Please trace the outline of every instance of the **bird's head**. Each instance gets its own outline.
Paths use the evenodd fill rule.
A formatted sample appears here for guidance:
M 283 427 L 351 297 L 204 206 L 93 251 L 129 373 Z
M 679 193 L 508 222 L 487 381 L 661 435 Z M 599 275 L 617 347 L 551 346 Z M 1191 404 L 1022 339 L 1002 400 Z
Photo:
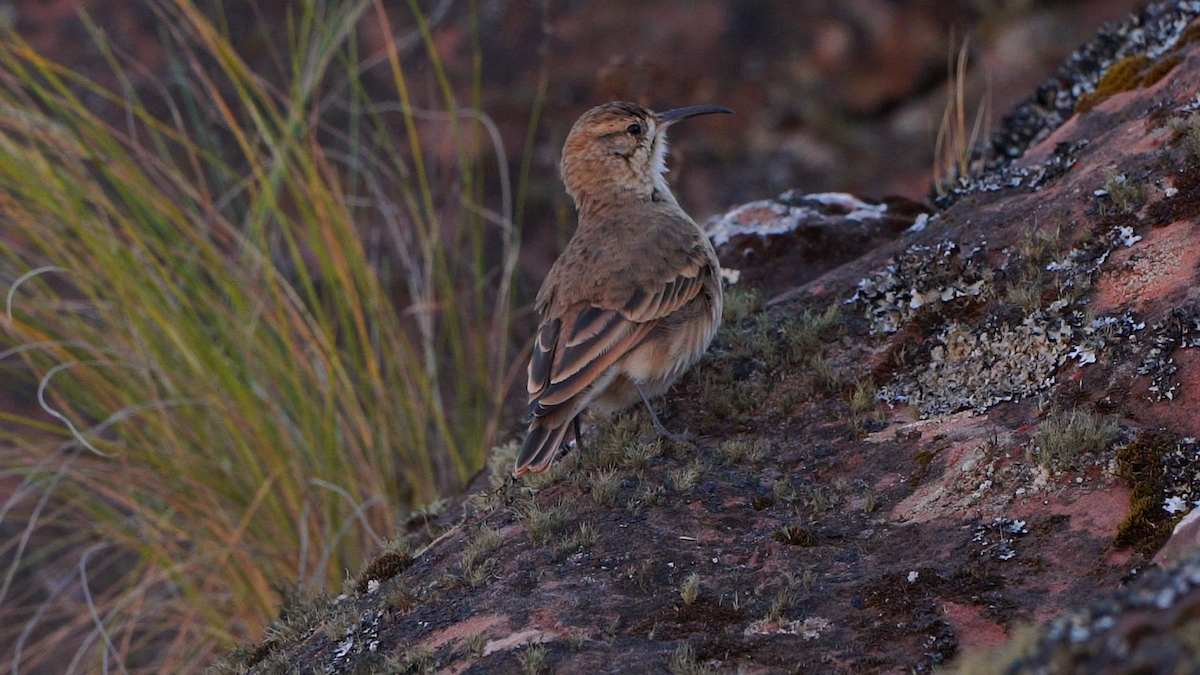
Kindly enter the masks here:
M 595 107 L 584 114 L 575 122 L 564 145 L 561 168 L 567 191 L 581 210 L 588 204 L 614 199 L 641 198 L 659 200 L 674 200 L 665 180 L 666 129 L 674 123 L 693 116 L 714 113 L 733 113 L 729 108 L 709 105 L 698 105 L 657 113 L 630 102 L 612 102 Z

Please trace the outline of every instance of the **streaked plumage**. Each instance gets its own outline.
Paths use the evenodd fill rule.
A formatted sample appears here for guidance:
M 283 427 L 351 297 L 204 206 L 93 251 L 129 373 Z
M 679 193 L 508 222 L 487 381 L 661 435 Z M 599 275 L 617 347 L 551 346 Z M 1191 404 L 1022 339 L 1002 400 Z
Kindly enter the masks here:
M 549 273 L 537 297 L 536 308 L 541 320 L 528 369 L 530 426 L 513 474 L 548 469 L 570 425 L 586 409 L 609 413 L 629 406 L 648 396 L 660 395 L 700 358 L 712 340 L 721 319 L 722 297 L 719 263 L 710 242 L 677 203 L 663 177 L 666 146 L 664 130 L 670 123 L 696 114 L 730 111 L 713 107 L 687 108 L 658 115 L 632 103 L 610 103 L 593 109 L 577 120 L 564 146 L 562 169 L 565 184 L 579 211 L 578 230 Z

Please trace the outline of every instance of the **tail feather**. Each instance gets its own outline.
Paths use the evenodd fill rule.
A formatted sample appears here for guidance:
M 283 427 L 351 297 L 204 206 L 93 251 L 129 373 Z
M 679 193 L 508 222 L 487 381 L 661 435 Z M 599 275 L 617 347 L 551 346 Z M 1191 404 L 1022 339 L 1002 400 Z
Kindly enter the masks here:
M 570 425 L 570 420 L 556 426 L 550 426 L 545 418 L 534 418 L 530 425 L 527 435 L 518 455 L 513 473 L 514 477 L 519 477 L 526 472 L 531 471 L 538 473 L 545 471 L 552 463 Z

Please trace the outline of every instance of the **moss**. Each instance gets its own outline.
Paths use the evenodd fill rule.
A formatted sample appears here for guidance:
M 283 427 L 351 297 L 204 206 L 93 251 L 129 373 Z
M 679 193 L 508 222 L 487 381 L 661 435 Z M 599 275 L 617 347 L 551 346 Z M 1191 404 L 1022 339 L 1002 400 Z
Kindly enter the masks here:
M 1148 556 L 1153 555 L 1169 538 L 1176 518 L 1162 508 L 1167 493 L 1164 481 L 1163 456 L 1175 446 L 1166 434 L 1159 432 L 1142 432 L 1127 446 L 1117 452 L 1118 475 L 1131 482 L 1130 513 L 1119 526 L 1112 544 L 1118 548 L 1131 548 Z
M 928 471 L 931 465 L 933 460 L 940 451 L 936 450 L 922 450 L 916 454 L 915 459 L 921 471 L 921 475 Z
M 387 550 L 370 562 L 359 578 L 355 586 L 355 591 L 360 594 L 365 593 L 371 581 L 382 583 L 400 574 L 413 565 L 414 560 L 408 553 L 398 550 Z
M 1193 22 L 1182 31 L 1176 40 L 1173 47 L 1174 50 L 1179 50 L 1183 47 L 1188 45 L 1200 39 L 1200 22 Z
M 331 615 L 331 610 L 328 598 L 322 595 L 312 595 L 298 586 L 284 590 L 279 618 L 268 627 L 260 644 L 251 648 L 240 648 L 230 655 L 231 666 L 251 667 L 262 664 L 279 655 L 280 648 L 299 640 Z M 267 668 L 262 668 L 266 672 L 274 672 Z
M 780 528 L 773 533 L 773 539 L 783 544 L 792 546 L 809 547 L 817 546 L 819 543 L 819 539 L 815 533 L 810 530 L 794 526 L 787 525 Z
M 1080 97 L 1075 108 L 1076 112 L 1081 114 L 1088 112 L 1100 103 L 1115 94 L 1131 90 L 1139 86 L 1142 81 L 1143 74 L 1152 64 L 1151 58 L 1143 55 L 1128 56 L 1112 64 L 1098 82 L 1094 91 Z
M 772 494 L 765 494 L 752 497 L 750 502 L 752 507 L 755 511 L 761 511 L 771 507 L 775 504 L 775 496 Z
M 1171 197 L 1162 199 L 1152 204 L 1147 210 L 1148 219 L 1156 226 L 1164 226 L 1172 223 L 1200 218 L 1200 161 L 1196 161 L 1175 175 L 1172 186 L 1178 191 Z M 1195 143 L 1197 160 L 1200 160 L 1200 118 L 1195 122 Z
M 1155 84 L 1164 77 L 1182 61 L 1182 56 L 1178 54 L 1173 54 L 1159 60 L 1150 66 L 1143 74 L 1139 85 L 1143 87 L 1148 87 Z

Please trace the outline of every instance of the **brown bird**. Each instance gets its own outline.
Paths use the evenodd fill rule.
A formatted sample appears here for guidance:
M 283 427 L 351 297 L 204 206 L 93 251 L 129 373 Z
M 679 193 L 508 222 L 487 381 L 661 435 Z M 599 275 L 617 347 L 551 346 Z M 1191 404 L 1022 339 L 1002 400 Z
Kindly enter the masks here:
M 677 441 L 682 439 L 663 428 L 648 399 L 661 394 L 703 355 L 716 333 L 723 309 L 719 262 L 708 239 L 677 202 L 665 179 L 666 129 L 677 121 L 698 115 L 734 112 L 719 106 L 691 106 L 658 114 L 629 102 L 613 102 L 593 108 L 575 122 L 565 142 L 561 164 L 562 178 L 579 214 L 577 231 L 546 277 L 535 302 L 541 320 L 528 369 L 531 422 L 512 474 L 547 470 L 572 423 L 579 445 L 579 417 L 586 408 L 599 412 L 615 411 L 643 401 L 658 432 Z

